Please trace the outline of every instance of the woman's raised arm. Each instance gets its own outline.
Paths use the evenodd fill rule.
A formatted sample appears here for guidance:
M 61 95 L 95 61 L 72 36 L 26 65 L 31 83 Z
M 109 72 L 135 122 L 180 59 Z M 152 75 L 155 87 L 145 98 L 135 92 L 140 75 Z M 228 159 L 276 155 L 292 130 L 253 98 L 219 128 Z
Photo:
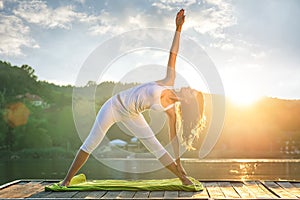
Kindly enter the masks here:
M 176 31 L 173 40 L 172 45 L 170 51 L 167 69 L 167 73 L 165 78 L 162 81 L 161 79 L 162 84 L 171 86 L 174 85 L 174 84 L 176 73 L 175 69 L 176 59 L 178 52 L 179 47 L 180 35 L 183 23 L 185 18 L 184 11 L 182 8 L 178 13 L 177 12 L 175 23 L 176 21 Z

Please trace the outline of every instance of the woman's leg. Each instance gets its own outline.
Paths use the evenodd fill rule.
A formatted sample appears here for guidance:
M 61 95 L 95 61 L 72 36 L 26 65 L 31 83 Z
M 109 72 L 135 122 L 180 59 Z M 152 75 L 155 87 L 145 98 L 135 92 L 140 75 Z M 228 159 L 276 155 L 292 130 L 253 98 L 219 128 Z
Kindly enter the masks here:
M 117 113 L 113 113 L 113 107 L 112 100 L 108 100 L 102 107 L 98 113 L 96 119 L 92 128 L 88 136 L 85 141 L 80 148 L 80 149 L 74 159 L 65 178 L 61 184 L 63 186 L 68 186 L 70 181 L 74 175 L 78 172 L 87 160 L 89 156 L 96 147 L 100 144 L 109 128 L 116 122 L 115 117 Z
M 122 121 L 122 122 L 126 128 L 140 140 L 150 152 L 154 154 L 164 166 L 174 174 L 181 180 L 183 184 L 188 185 L 192 184 L 192 182 L 179 170 L 178 169 L 176 164 L 171 156 L 165 149 L 157 139 L 151 128 L 149 126 L 142 114 L 139 115 L 139 116 L 125 120 Z

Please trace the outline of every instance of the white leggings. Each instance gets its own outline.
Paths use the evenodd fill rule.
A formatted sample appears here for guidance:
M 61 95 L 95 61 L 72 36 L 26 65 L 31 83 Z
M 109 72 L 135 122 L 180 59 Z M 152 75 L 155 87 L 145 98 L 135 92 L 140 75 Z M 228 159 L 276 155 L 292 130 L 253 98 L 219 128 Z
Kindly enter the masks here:
M 149 126 L 142 114 L 129 114 L 121 104 L 116 96 L 111 97 L 101 108 L 97 115 L 96 119 L 92 128 L 88 136 L 80 148 L 82 150 L 90 154 L 100 143 L 103 139 L 106 133 L 111 126 L 116 122 L 120 122 L 134 135 L 144 144 L 146 148 L 158 158 L 159 158 L 168 152 L 165 149 L 157 139 L 151 128 Z

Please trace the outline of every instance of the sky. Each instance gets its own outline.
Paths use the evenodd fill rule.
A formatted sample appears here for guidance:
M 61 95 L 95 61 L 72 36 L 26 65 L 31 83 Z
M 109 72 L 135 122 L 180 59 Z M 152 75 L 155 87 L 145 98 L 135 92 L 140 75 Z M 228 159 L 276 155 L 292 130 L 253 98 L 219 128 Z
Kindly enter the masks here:
M 169 30 L 171 34 L 175 29 L 174 20 L 177 11 L 184 7 L 186 14 L 185 23 L 181 33 L 192 40 L 202 48 L 214 64 L 223 84 L 226 96 L 236 99 L 243 97 L 249 100 L 264 96 L 286 99 L 300 99 L 300 40 L 299 36 L 300 28 L 300 1 L 296 0 L 157 0 L 124 0 L 104 1 L 76 0 L 46 1 L 38 0 L 32 1 L 0 0 L 0 60 L 7 61 L 14 65 L 28 64 L 34 68 L 39 79 L 62 85 L 75 85 L 79 73 L 91 53 L 105 42 L 121 34 L 139 29 L 150 28 L 159 28 Z M 168 51 L 163 51 L 142 49 L 117 60 L 111 65 L 117 70 L 106 71 L 105 80 L 120 80 L 116 72 L 130 73 L 130 66 L 144 66 L 148 64 L 167 65 Z M 188 63 L 183 59 L 179 58 L 176 66 L 180 71 Z M 196 84 L 198 78 L 194 78 L 191 70 L 190 78 Z M 167 41 L 166 46 L 171 45 L 171 41 Z M 153 59 L 150 63 L 146 60 Z M 168 35 L 171 39 L 173 34 Z

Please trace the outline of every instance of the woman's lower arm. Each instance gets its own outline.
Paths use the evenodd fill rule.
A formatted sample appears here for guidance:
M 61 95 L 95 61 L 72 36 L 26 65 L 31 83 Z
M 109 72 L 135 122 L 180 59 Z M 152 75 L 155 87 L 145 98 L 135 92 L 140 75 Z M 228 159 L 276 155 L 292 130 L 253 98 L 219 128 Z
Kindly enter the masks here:
M 179 171 L 185 175 L 187 174 L 183 167 L 181 163 L 180 157 L 179 144 L 179 140 L 176 134 L 175 136 L 172 140 L 172 145 L 175 158 L 175 162 L 177 167 L 178 167 Z
M 181 179 L 183 175 L 178 169 L 176 164 L 173 160 L 171 156 L 167 153 L 165 154 L 160 158 L 159 159 L 160 162 L 168 169 L 172 172 L 178 177 Z
M 67 186 L 68 186 L 70 181 L 72 178 L 79 170 L 87 160 L 89 157 L 89 153 L 86 152 L 80 149 L 77 153 L 73 161 L 65 178 L 62 183 L 62 185 Z
M 177 135 L 175 135 L 175 136 L 171 138 L 171 142 L 173 149 L 174 154 L 176 162 L 177 164 L 177 161 L 180 161 L 180 157 L 179 153 L 180 155 L 179 148 L 179 141 Z
M 176 29 L 176 32 L 175 32 L 171 48 L 170 53 L 170 54 L 174 54 L 176 55 L 178 54 L 179 46 L 181 32 L 181 28 L 179 31 Z

